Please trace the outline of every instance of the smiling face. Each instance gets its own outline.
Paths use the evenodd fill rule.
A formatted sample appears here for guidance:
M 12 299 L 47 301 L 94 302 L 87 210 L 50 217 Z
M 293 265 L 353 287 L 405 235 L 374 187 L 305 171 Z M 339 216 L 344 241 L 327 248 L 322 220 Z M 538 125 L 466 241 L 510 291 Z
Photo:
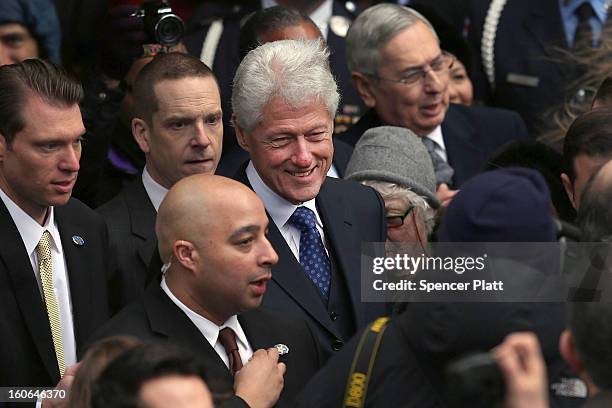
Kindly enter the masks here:
M 361 75 L 366 84 L 360 87 L 360 92 L 365 104 L 369 107 L 374 108 L 384 124 L 408 128 L 420 136 L 427 135 L 442 123 L 448 107 L 449 99 L 447 90 L 448 84 L 448 71 L 434 72 L 430 69 L 423 80 L 415 84 L 407 85 L 392 81 L 401 79 L 416 68 L 422 67 L 438 59 L 442 54 L 433 31 L 420 21 L 396 34 L 380 51 L 380 62 L 377 77 Z M 386 78 L 392 80 L 384 80 L 379 78 Z
M 26 125 L 20 132 L 16 133 L 10 145 L 0 134 L 0 188 L 22 209 L 33 218 L 42 224 L 48 207 L 66 204 L 69 199 L 78 174 L 81 151 L 81 138 L 85 131 L 78 105 L 66 106 L 57 106 L 49 104 L 34 94 L 29 94 L 21 114 Z
M 254 166 L 264 183 L 280 196 L 296 205 L 316 197 L 331 165 L 333 156 L 332 134 L 333 130 L 333 120 L 325 105 L 320 102 L 313 102 L 297 109 L 278 99 L 274 99 L 263 109 L 263 120 L 252 131 L 248 132 L 237 127 L 238 140 L 242 147 L 249 152 Z
M 213 77 L 190 77 L 174 80 L 164 80 L 154 86 L 158 109 L 152 114 L 151 123 L 141 118 L 135 118 L 132 122 L 132 131 L 135 138 L 147 159 L 146 167 L 153 179 L 164 187 L 169 188 L 182 178 L 189 175 L 203 173 L 212 174 L 216 169 L 221 153 L 223 130 L 220 97 L 217 85 Z

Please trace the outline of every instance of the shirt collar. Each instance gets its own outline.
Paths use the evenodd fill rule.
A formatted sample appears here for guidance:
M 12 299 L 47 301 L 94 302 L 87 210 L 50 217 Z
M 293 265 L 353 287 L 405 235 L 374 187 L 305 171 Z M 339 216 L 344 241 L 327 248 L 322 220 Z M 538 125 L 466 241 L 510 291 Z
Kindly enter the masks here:
M 172 293 L 165 280 L 164 276 L 160 285 L 162 289 L 174 304 L 181 309 L 198 329 L 206 339 L 213 349 L 216 343 L 217 343 L 219 332 L 222 328 L 229 327 L 234 331 L 238 342 L 242 343 L 243 348 L 248 348 L 248 341 L 244 332 L 238 320 L 236 315 L 231 316 L 226 322 L 219 326 L 192 310 L 183 303 Z
M 148 196 L 152 203 L 157 212 L 161 203 L 168 191 L 167 189 L 155 181 L 151 176 L 147 170 L 146 165 L 142 174 L 142 181 Z
M 445 145 L 440 125 L 438 125 L 431 133 L 425 136 L 436 143 L 438 147 L 439 147 L 443 150 L 446 151 Z
M 59 232 L 55 224 L 54 213 L 54 207 L 50 206 L 48 210 L 48 215 L 45 222 L 42 226 L 10 199 L 2 189 L 0 189 L 0 197 L 7 208 L 11 217 L 19 232 L 27 252 L 28 256 L 34 252 L 45 230 L 49 231 L 51 238 L 51 249 L 59 254 L 59 247 L 60 239 Z
M 279 228 L 285 225 L 298 206 L 305 206 L 315 213 L 318 225 L 323 226 L 317 211 L 315 198 L 298 205 L 292 203 L 280 196 L 266 185 L 261 178 L 254 167 L 251 160 L 246 169 L 247 177 L 253 189 L 262 201 L 266 210 L 274 222 Z
M 563 20 L 567 20 L 568 18 L 572 17 L 577 7 L 578 7 L 582 4 L 584 0 L 559 0 L 561 12 Z M 597 17 L 601 22 L 605 22 L 610 1 L 606 0 L 591 0 L 590 2 Z

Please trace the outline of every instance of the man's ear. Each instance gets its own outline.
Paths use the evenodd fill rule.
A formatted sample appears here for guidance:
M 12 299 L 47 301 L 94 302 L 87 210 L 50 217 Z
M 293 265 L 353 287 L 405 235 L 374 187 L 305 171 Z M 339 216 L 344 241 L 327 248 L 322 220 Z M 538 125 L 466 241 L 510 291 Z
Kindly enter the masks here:
M 191 242 L 183 240 L 176 240 L 173 246 L 173 254 L 177 262 L 181 264 L 183 268 L 191 271 L 195 271 L 196 265 L 197 254 L 194 246 Z
M 372 80 L 371 78 L 364 74 L 359 72 L 352 72 L 351 76 L 354 86 L 364 103 L 368 108 L 374 108 L 376 105 L 376 100 L 374 96 Z
M 237 122 L 235 113 L 232 113 L 232 118 L 231 116 L 232 123 L 235 129 L 236 137 L 238 143 L 241 147 L 243 149 L 248 152 L 250 152 L 250 149 L 248 139 L 246 135 L 246 132 L 239 126 Z
M 146 121 L 140 118 L 133 118 L 131 123 L 132 135 L 142 151 L 146 154 L 150 152 L 150 146 L 149 141 L 150 135 L 148 127 Z
M 584 368 L 582 361 L 577 351 L 571 332 L 566 328 L 561 335 L 559 341 L 559 349 L 560 353 L 563 358 L 568 364 L 573 371 L 578 374 L 583 374 Z
M 564 187 L 565 191 L 568 196 L 573 207 L 576 209 L 576 205 L 574 195 L 574 188 L 572 183 L 569 177 L 566 173 L 562 173 L 560 177 Z

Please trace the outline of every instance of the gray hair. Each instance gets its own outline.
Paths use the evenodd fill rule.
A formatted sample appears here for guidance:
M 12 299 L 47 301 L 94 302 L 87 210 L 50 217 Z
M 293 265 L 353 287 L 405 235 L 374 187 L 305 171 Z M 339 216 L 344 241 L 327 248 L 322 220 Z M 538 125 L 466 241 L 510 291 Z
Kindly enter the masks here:
M 371 74 L 376 74 L 380 64 L 380 50 L 394 37 L 399 33 L 420 21 L 427 25 L 437 40 L 438 38 L 432 25 L 425 17 L 413 9 L 395 4 L 383 3 L 369 8 L 362 12 L 355 20 L 349 28 L 346 39 L 347 64 L 350 71 Z
M 321 41 L 281 40 L 264 44 L 249 52 L 240 65 L 234 78 L 232 105 L 238 127 L 248 131 L 252 130 L 262 121 L 264 107 L 275 98 L 280 98 L 292 107 L 298 108 L 315 101 L 321 101 L 325 106 L 333 119 L 339 103 L 339 93 L 329 65 L 329 52 Z
M 435 210 L 430 206 L 426 198 L 420 195 L 408 188 L 393 183 L 376 180 L 364 180 L 360 182 L 373 188 L 381 194 L 383 200 L 394 199 L 398 199 L 402 201 L 407 205 L 413 205 L 419 209 L 416 216 L 420 217 L 426 227 L 427 233 L 428 235 L 432 232 L 435 222 L 434 218 L 435 214 Z

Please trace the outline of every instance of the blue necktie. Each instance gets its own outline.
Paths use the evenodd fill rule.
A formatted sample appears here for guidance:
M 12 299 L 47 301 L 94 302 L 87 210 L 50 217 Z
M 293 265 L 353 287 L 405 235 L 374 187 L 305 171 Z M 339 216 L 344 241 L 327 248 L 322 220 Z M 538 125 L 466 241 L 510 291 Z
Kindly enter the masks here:
M 301 231 L 299 247 L 299 260 L 302 267 L 307 273 L 309 277 L 321 293 L 323 298 L 327 301 L 329 297 L 329 292 L 331 277 L 331 271 L 330 262 L 326 252 L 320 235 L 316 227 L 316 218 L 313 211 L 305 207 L 298 207 L 289 219 L 290 223 Z

